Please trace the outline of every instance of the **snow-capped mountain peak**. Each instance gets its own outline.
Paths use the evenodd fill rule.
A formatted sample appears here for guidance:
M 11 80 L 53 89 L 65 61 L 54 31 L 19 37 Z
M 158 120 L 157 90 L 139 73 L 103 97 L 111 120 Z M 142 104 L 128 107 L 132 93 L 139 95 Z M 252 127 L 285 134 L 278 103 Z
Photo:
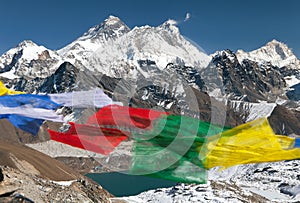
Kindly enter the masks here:
M 80 37 L 62 49 L 58 50 L 58 53 L 62 56 L 69 62 L 75 65 L 81 66 L 83 61 L 88 60 L 89 56 L 102 46 L 109 41 L 114 40 L 127 33 L 130 31 L 130 28 L 122 21 L 117 17 L 111 15 L 101 23 L 91 28 Z
M 234 62 L 236 60 L 236 56 L 231 50 L 227 49 L 225 50 L 217 51 L 209 56 L 213 57 L 212 58 L 212 59 L 217 57 L 220 56 L 224 56 L 222 57 L 226 56 L 226 58 L 227 58 L 232 62 Z
M 25 40 L 15 47 L 11 49 L 5 53 L 0 57 L 0 76 L 8 78 L 14 78 L 22 76 L 33 77 L 46 77 L 50 75 L 57 67 L 58 69 L 59 64 L 62 60 L 60 56 L 54 51 L 52 51 L 43 46 L 40 46 L 29 40 Z
M 117 24 L 115 23 L 120 23 L 121 21 L 118 17 L 111 15 L 104 21 L 105 23 L 105 24 L 110 25 Z
M 22 48 L 30 47 L 39 46 L 37 44 L 30 40 L 25 40 L 21 42 L 17 45 L 17 47 Z
M 177 25 L 177 21 L 170 19 L 166 21 L 160 26 L 162 28 L 170 31 L 177 34 L 180 34 L 179 31 L 178 27 L 175 25 Z
M 38 59 L 40 54 L 45 51 L 48 51 L 48 49 L 43 46 L 40 46 L 33 42 L 34 41 L 29 40 L 25 40 L 20 43 L 14 48 L 8 51 L 7 53 L 11 54 L 15 54 L 15 52 L 22 52 L 22 58 L 25 60 L 29 60 Z
M 85 40 L 95 40 L 100 42 L 104 42 L 110 38 L 115 38 L 120 36 L 130 31 L 130 28 L 122 21 L 117 17 L 111 15 L 101 23 L 91 28 L 85 33 L 78 40 L 84 41 Z
M 280 68 L 283 67 L 287 67 L 293 69 L 299 69 L 300 62 L 299 61 L 290 48 L 285 44 L 274 39 L 273 40 L 269 42 L 265 45 L 258 49 L 254 50 L 250 52 L 246 52 L 242 50 L 237 50 L 236 54 L 240 62 L 244 60 L 245 59 L 249 59 L 257 62 L 261 64 L 267 63 L 271 63 L 271 64 Z
M 267 43 L 265 46 L 266 47 L 261 47 L 267 49 L 273 52 L 274 52 L 279 55 L 282 60 L 284 60 L 290 57 L 293 57 L 294 55 L 292 51 L 291 50 L 287 45 L 274 39 L 272 41 Z

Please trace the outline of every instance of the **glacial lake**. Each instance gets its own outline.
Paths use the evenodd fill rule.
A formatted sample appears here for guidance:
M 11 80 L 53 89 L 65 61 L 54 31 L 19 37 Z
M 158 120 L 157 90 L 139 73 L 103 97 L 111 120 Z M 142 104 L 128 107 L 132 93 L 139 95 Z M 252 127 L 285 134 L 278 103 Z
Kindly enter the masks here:
M 97 173 L 87 174 L 86 176 L 90 178 L 101 185 L 103 188 L 112 194 L 117 197 L 126 196 L 136 195 L 147 190 L 175 186 L 176 182 L 160 179 L 153 178 L 145 176 L 130 175 L 122 173 L 114 172 L 110 172 L 112 173 Z

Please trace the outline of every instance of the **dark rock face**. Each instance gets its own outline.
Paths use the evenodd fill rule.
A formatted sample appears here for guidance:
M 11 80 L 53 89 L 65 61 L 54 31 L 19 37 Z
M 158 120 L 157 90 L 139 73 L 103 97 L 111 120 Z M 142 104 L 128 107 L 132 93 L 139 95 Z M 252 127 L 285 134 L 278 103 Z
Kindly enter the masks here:
M 293 89 L 289 91 L 286 93 L 286 94 L 289 99 L 295 101 L 299 101 L 300 99 L 300 84 L 296 84 L 298 85 L 295 85 L 291 87 Z
M 286 95 L 288 98 L 289 99 L 293 101 L 299 101 L 300 99 L 300 84 L 295 84 L 297 85 L 292 86 L 290 90 L 288 91 L 287 91 Z M 300 79 L 300 70 L 298 69 L 293 69 L 286 67 L 281 67 L 280 69 L 280 73 L 285 77 L 290 76 L 294 76 L 298 79 Z
M 2 172 L 2 168 L 0 166 L 0 181 L 1 183 L 4 179 L 4 177 Z
M 300 71 L 297 69 L 292 69 L 288 67 L 281 67 L 279 70 L 281 74 L 285 77 L 287 76 L 291 76 L 293 75 L 297 77 L 298 78 L 300 78 Z
M 137 61 L 140 67 L 150 66 L 154 65 L 152 66 L 156 66 L 156 65 L 155 61 L 154 61 L 147 59 L 145 60 L 139 60 Z
M 0 73 L 3 73 L 9 71 L 15 66 L 18 61 L 22 56 L 23 55 L 23 51 L 21 49 L 19 52 L 15 53 L 10 63 L 6 65 L 5 65 L 3 69 L 0 69 Z
M 218 70 L 219 77 L 222 82 L 223 90 L 223 94 L 233 94 L 233 98 L 241 98 L 245 101 L 249 101 L 254 102 L 258 100 L 268 100 L 273 99 L 269 97 L 275 97 L 283 91 L 281 91 L 286 85 L 284 78 L 280 73 L 280 69 L 271 65 L 259 65 L 255 62 L 249 60 L 245 60 L 240 64 L 236 56 L 233 52 L 229 50 L 225 50 L 218 54 L 213 57 L 212 62 Z M 204 70 L 201 74 L 205 75 L 208 73 Z
M 18 79 L 14 79 L 11 81 L 9 83 L 10 86 L 14 86 L 14 89 L 21 91 L 28 92 L 28 93 L 32 93 L 36 91 L 44 81 L 46 79 L 41 78 L 27 79 L 29 78 L 22 77 Z
M 39 53 L 38 58 L 40 60 L 46 60 L 50 58 L 51 58 L 50 55 L 49 51 L 47 50 L 43 51 L 40 55 Z
M 66 63 L 61 64 L 59 68 L 55 71 L 56 72 L 46 79 L 40 87 L 39 90 L 42 92 L 52 93 L 69 92 L 73 90 L 76 83 L 77 76 L 80 70 L 68 62 L 64 62 Z
M 1 202 L 4 203 L 33 203 L 35 202 L 26 197 L 22 195 L 18 194 L 17 195 L 13 195 L 5 197 L 0 197 Z
M 274 110 L 271 115 L 268 119 L 272 128 L 276 134 L 288 135 L 291 134 L 300 134 L 300 113 L 296 111 L 291 110 L 283 106 L 278 105 Z
M 24 91 L 30 93 L 36 92 L 37 93 L 55 93 L 70 92 L 80 87 L 78 85 L 85 90 L 84 86 L 93 86 L 91 85 L 97 86 L 97 82 L 90 82 L 96 77 L 88 72 L 84 73 L 70 63 L 66 62 L 61 64 L 57 70 L 52 74 L 48 77 L 44 78 L 39 78 L 29 79 L 23 77 L 19 79 L 15 79 L 12 81 L 10 81 L 12 87 L 14 85 L 16 90 Z
M 167 65 L 166 70 L 170 69 L 171 70 L 175 71 L 177 75 L 187 82 L 187 84 L 201 91 L 205 90 L 204 89 L 204 82 L 200 75 L 199 71 L 192 67 L 182 65 L 178 65 L 170 63 L 170 64 Z

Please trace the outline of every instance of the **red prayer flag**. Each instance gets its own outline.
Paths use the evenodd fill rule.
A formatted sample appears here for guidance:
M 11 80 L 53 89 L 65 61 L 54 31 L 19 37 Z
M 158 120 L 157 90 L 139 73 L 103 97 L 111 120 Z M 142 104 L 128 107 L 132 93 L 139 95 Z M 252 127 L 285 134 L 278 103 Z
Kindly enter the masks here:
M 146 130 L 152 127 L 152 122 L 157 119 L 164 115 L 168 115 L 168 113 L 149 109 L 136 108 L 119 106 L 120 105 L 108 105 L 100 110 L 88 119 L 87 124 L 76 124 L 72 122 L 68 123 L 71 125 L 68 131 L 63 133 L 50 130 L 48 130 L 50 134 L 51 140 L 53 140 L 76 147 L 87 150 L 106 155 L 113 151 L 115 147 L 128 138 L 126 135 L 130 135 L 132 133 L 122 130 L 115 127 L 121 127 L 137 129 L 138 128 Z M 102 127 L 104 126 L 112 126 L 110 127 Z
M 71 126 L 68 131 L 64 133 L 48 130 L 51 140 L 53 140 L 75 147 L 102 154 L 107 155 L 115 149 L 120 143 L 128 138 L 124 133 L 117 129 L 107 128 L 102 128 L 87 125 L 77 124 L 71 122 L 70 124 Z
M 88 119 L 87 124 L 92 125 L 105 125 L 122 127 L 137 128 L 145 129 L 148 128 L 152 129 L 152 121 L 155 120 L 164 115 L 168 115 L 168 113 L 166 112 L 158 111 L 149 109 L 137 108 L 127 107 L 116 105 L 108 105 L 100 110 Z

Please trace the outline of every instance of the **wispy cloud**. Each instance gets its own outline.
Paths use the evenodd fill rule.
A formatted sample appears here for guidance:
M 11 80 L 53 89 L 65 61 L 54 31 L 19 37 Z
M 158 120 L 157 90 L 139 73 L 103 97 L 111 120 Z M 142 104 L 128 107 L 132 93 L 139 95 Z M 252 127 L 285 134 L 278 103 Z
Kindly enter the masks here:
M 172 25 L 178 25 L 189 20 L 190 20 L 191 16 L 191 15 L 188 11 L 185 16 L 184 20 L 179 20 L 169 19 L 167 22 Z
M 190 13 L 186 13 L 186 15 L 184 21 L 184 22 L 188 21 L 191 17 L 191 14 Z

